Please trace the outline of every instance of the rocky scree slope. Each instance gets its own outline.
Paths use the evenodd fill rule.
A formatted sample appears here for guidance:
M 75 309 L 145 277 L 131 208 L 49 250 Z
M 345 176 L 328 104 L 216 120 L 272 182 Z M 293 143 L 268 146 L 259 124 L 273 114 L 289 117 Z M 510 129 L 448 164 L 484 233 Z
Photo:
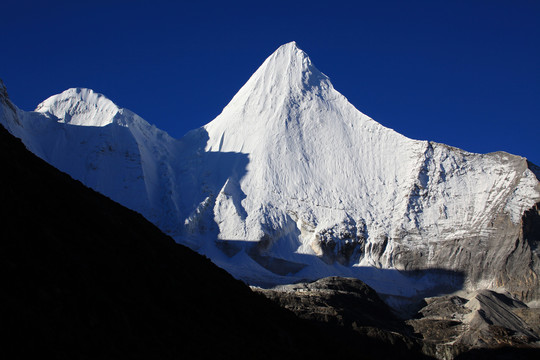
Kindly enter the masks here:
M 407 324 L 413 327 L 416 335 L 424 339 L 423 353 L 441 359 L 449 359 L 472 356 L 478 353 L 479 348 L 485 350 L 484 354 L 492 354 L 490 350 L 515 349 L 516 358 L 538 358 L 540 354 L 540 333 L 537 328 L 540 324 L 539 309 L 527 307 L 524 303 L 514 298 L 507 293 L 499 293 L 487 290 L 481 290 L 464 296 L 450 295 L 426 299 L 425 305 L 413 319 L 407 320 Z
M 328 77 L 315 68 L 308 56 L 293 42 L 282 46 L 264 62 L 214 121 L 176 141 L 131 112 L 118 107 L 103 96 L 86 89 L 70 89 L 45 101 L 33 112 L 20 111 L 4 97 L 0 122 L 42 158 L 93 188 L 141 213 L 174 238 L 206 255 L 235 276 L 252 284 L 273 285 L 337 275 L 360 278 L 381 293 L 406 301 L 460 289 L 504 288 L 526 301 L 539 299 L 538 210 L 540 187 L 537 169 L 524 158 L 506 153 L 475 154 L 434 142 L 411 140 L 379 124 L 359 111 L 334 89 Z

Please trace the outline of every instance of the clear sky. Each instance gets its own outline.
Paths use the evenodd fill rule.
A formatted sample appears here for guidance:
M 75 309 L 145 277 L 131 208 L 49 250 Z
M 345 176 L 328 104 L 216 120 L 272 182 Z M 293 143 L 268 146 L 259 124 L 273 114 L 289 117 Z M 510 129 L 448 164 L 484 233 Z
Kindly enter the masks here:
M 14 103 L 24 110 L 32 110 L 43 100 L 70 87 L 87 87 L 104 94 L 120 106 L 131 110 L 176 138 L 212 120 L 269 55 L 282 44 L 295 40 L 322 72 L 329 76 L 335 88 L 360 110 L 382 124 L 412 138 L 437 141 L 475 152 L 505 151 L 524 156 L 540 166 L 540 1 L 536 0 L 316 1 L 122 1 L 118 0 L 70 1 L 47 1 L 3 0 L 0 6 L 0 74 Z

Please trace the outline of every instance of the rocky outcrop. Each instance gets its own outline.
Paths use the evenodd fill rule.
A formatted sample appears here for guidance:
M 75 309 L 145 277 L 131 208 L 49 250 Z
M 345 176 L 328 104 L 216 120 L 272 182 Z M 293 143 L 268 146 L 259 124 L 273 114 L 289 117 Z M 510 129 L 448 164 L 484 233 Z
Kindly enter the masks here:
M 20 125 L 20 123 L 17 114 L 17 109 L 11 101 L 5 85 L 0 78 L 0 117 L 2 125 L 5 127 L 8 125 Z
M 509 294 L 485 290 L 457 295 L 450 295 L 425 299 L 423 306 L 412 319 L 404 320 L 396 315 L 379 297 L 376 292 L 364 283 L 356 279 L 329 277 L 310 283 L 301 283 L 268 289 L 253 289 L 306 320 L 339 328 L 343 331 L 366 337 L 371 341 L 380 344 L 380 348 L 392 345 L 401 349 L 403 357 L 420 355 L 445 360 L 475 356 L 481 358 L 490 354 L 504 353 L 509 349 L 514 349 L 525 359 L 535 359 L 540 353 L 540 309 L 529 307 Z
M 308 320 L 325 328 L 333 329 L 357 344 L 367 355 L 383 358 L 396 358 L 415 359 L 424 358 L 421 352 L 421 342 L 411 336 L 413 331 L 408 326 L 394 314 L 392 310 L 382 301 L 374 290 L 360 280 L 351 278 L 329 277 L 309 283 L 302 283 L 280 286 L 270 289 L 253 288 L 253 290 L 264 295 L 281 306 L 293 312 L 302 319 Z
M 374 290 L 360 280 L 351 278 L 327 277 L 313 282 L 279 286 L 271 289 L 252 288 L 263 294 L 303 318 L 316 321 L 329 323 L 350 328 L 365 326 L 376 327 L 402 333 L 406 330 L 401 321 L 395 316 L 390 308 L 382 301 Z
M 512 297 L 508 293 L 504 294 L 485 290 L 461 296 L 453 295 L 426 299 L 426 304 L 418 313 L 415 319 L 408 320 L 407 324 L 413 327 L 416 335 L 422 338 L 424 343 L 423 350 L 425 354 L 442 359 L 452 359 L 458 356 L 464 356 L 472 351 L 498 349 L 502 347 L 523 348 L 528 348 L 530 352 L 540 356 L 538 322 L 535 318 L 538 309 L 530 309 L 522 302 Z
M 522 218 L 520 231 L 513 245 L 513 249 L 507 256 L 501 272 L 496 277 L 496 285 L 500 287 L 504 288 L 523 301 L 534 301 L 540 299 L 540 202 L 524 213 Z

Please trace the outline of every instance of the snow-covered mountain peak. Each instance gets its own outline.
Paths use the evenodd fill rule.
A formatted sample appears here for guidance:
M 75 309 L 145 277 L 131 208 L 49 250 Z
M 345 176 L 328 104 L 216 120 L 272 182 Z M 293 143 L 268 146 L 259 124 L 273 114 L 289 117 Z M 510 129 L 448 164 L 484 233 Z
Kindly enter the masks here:
M 328 78 L 315 67 L 307 54 L 296 45 L 296 42 L 290 42 L 279 47 L 262 65 L 254 74 L 246 86 L 254 85 L 266 85 L 264 90 L 276 90 L 280 91 L 284 90 L 288 87 L 290 91 L 301 90 L 309 90 L 314 87 L 320 86 L 322 82 L 327 83 L 327 86 L 331 86 Z
M 320 72 L 313 64 L 307 54 L 296 46 L 295 41 L 281 46 L 271 55 L 264 62 L 239 91 L 224 110 L 224 113 L 231 112 L 248 107 L 255 110 L 278 109 L 285 103 L 298 102 L 298 98 L 320 96 L 332 87 L 328 77 Z
M 273 284 L 338 275 L 358 277 L 385 294 L 411 298 L 440 287 L 448 290 L 502 287 L 527 299 L 540 299 L 540 259 L 535 251 L 536 243 L 529 246 L 528 237 L 539 239 L 540 228 L 526 224 L 540 223 L 540 184 L 525 159 L 505 153 L 473 154 L 441 144 L 409 139 L 379 124 L 359 111 L 332 86 L 328 77 L 317 70 L 307 55 L 293 43 L 283 45 L 267 58 L 216 119 L 177 141 L 129 111 L 118 107 L 104 96 L 87 89 L 70 89 L 43 102 L 35 112 L 21 112 L 8 101 L 0 101 L 0 122 L 23 141 L 29 149 L 60 169 L 124 205 L 141 213 L 178 241 L 192 246 L 235 275 L 254 284 Z
M 218 117 L 203 128 L 210 135 L 205 149 L 212 151 L 221 151 L 251 153 L 255 151 L 268 152 L 268 146 L 285 148 L 283 142 L 298 143 L 298 139 L 304 136 L 313 137 L 313 131 L 329 139 L 328 132 L 334 133 L 339 132 L 338 138 L 342 136 L 341 131 L 350 131 L 343 127 L 344 112 L 350 112 L 355 118 L 356 126 L 364 125 L 383 129 L 383 127 L 358 111 L 338 92 L 333 87 L 329 78 L 318 70 L 305 52 L 298 48 L 294 41 L 281 46 L 269 56 L 233 98 Z
M 35 111 L 55 117 L 60 122 L 72 125 L 102 127 L 115 122 L 124 125 L 128 125 L 121 122 L 118 115 L 121 109 L 105 96 L 90 89 L 80 88 L 71 88 L 59 94 L 50 97 L 38 105 Z
M 278 61 L 278 58 L 285 59 L 290 63 L 284 65 L 297 65 L 291 61 L 295 60 L 299 60 L 301 65 L 305 61 L 309 61 L 308 55 L 302 50 L 298 47 L 295 41 L 292 41 L 281 46 L 269 57 L 267 58 L 267 62 Z

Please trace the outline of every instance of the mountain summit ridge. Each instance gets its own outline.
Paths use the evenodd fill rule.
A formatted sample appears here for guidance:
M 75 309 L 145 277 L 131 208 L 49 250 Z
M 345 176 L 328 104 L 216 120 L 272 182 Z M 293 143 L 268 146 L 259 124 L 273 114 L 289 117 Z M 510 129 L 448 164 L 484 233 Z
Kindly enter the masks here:
M 177 140 L 127 110 L 120 110 L 89 90 L 67 90 L 67 102 L 61 95 L 31 114 L 3 107 L 2 123 L 34 152 L 62 170 L 130 208 L 140 212 L 179 242 L 190 245 L 236 276 L 252 284 L 272 285 L 336 275 L 360 278 L 380 293 L 410 299 L 439 292 L 503 287 L 527 300 L 539 299 L 540 260 L 534 250 L 540 238 L 523 220 L 540 201 L 540 185 L 525 158 L 504 153 L 476 154 L 434 142 L 413 140 L 383 126 L 359 111 L 333 87 L 328 77 L 319 71 L 304 52 L 292 42 L 279 47 L 259 68 L 213 121 Z M 130 125 L 126 128 L 106 126 L 119 119 Z M 103 112 L 93 106 L 104 101 Z

